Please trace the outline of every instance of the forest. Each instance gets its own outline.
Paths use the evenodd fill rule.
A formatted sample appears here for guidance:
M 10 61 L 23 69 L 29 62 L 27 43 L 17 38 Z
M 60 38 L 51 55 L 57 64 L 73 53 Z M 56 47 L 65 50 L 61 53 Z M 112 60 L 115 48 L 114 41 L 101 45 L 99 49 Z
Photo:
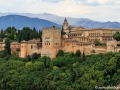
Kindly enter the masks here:
M 59 51 L 56 58 L 50 59 L 49 57 L 45 57 L 45 56 L 41 58 L 40 55 L 34 54 L 32 56 L 28 56 L 25 58 L 20 58 L 15 55 L 12 55 L 8 57 L 1 57 L 0 55 L 0 90 L 95 90 L 95 86 L 115 86 L 119 84 L 120 82 L 120 53 L 114 53 L 110 52 L 105 54 L 94 54 L 90 55 L 80 54 L 80 51 L 76 51 L 76 53 L 68 52 L 64 53 L 64 52 L 59 50 Z
M 30 56 L 29 55 L 25 58 L 19 58 L 17 52 L 11 55 L 8 46 L 11 46 L 6 44 L 5 49 L 4 51 L 0 51 L 0 90 L 96 90 L 96 86 L 101 87 L 116 86 L 120 84 L 120 52 L 112 53 L 114 52 L 109 52 L 105 54 L 98 54 L 86 55 L 82 52 L 78 50 L 75 53 L 71 52 L 65 52 L 61 50 L 59 50 L 55 58 L 52 59 L 46 56 L 42 57 L 39 54 L 35 53 Z M 9 42 L 14 41 L 22 42 L 20 41 L 25 40 L 27 40 L 26 41 L 31 39 L 41 37 L 42 32 L 40 31 L 36 31 L 34 27 L 34 29 L 30 29 L 29 27 L 25 27 L 21 30 L 17 30 L 13 27 L 9 27 L 5 30 L 1 30 L 0 36 L 1 42 L 3 38 L 8 38 Z M 6 43 L 8 42 L 7 40 Z
M 21 42 L 22 40 L 26 40 L 26 41 L 34 39 L 40 38 L 40 41 L 42 41 L 41 37 L 42 33 L 42 32 L 40 29 L 39 31 L 35 29 L 35 27 L 32 29 L 28 27 L 24 27 L 20 30 L 18 30 L 14 27 L 9 27 L 4 30 L 2 28 L 0 31 L 0 41 L 1 41 L 5 38 L 9 38 L 12 43 L 12 41 Z

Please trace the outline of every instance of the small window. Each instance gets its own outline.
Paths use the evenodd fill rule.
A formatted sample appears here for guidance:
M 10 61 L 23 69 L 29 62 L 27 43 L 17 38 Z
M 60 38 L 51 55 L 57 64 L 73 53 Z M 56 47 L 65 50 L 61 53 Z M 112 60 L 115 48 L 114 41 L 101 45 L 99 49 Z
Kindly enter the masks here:
M 45 39 L 50 39 L 50 37 L 45 37 Z
M 31 50 L 33 48 L 32 44 L 31 46 Z

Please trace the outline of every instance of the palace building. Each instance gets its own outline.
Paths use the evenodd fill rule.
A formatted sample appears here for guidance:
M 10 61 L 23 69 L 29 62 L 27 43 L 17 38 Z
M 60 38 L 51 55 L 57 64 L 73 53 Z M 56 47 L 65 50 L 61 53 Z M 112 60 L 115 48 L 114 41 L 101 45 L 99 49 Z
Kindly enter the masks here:
M 117 28 L 113 29 L 115 28 L 92 28 L 88 29 L 81 27 L 75 27 L 69 26 L 69 25 L 66 18 L 65 19 L 63 24 L 64 32 L 66 32 L 67 37 L 69 38 L 70 37 L 74 37 L 79 36 L 83 37 L 83 36 L 87 38 L 92 42 L 96 39 L 97 39 L 102 42 L 104 42 L 108 41 L 113 40 L 113 34 L 116 32 L 120 32 L 120 29 L 115 29 Z
M 90 51 L 94 50 L 96 54 L 97 53 L 106 53 L 110 51 L 114 52 L 118 52 L 120 49 L 120 47 L 117 46 L 117 44 L 120 44 L 120 42 L 118 42 L 113 39 L 113 35 L 117 32 L 120 32 L 120 29 L 108 28 L 93 28 L 89 29 L 78 26 L 78 27 L 69 26 L 69 24 L 66 18 L 65 19 L 63 23 L 63 27 L 65 34 L 63 35 L 61 35 L 61 29 L 54 26 L 53 27 L 45 28 L 42 29 L 42 41 L 41 43 L 39 39 L 37 40 L 22 41 L 21 43 L 16 42 L 12 42 L 11 45 L 11 53 L 13 53 L 18 49 L 16 48 L 20 48 L 19 57 L 25 58 L 24 57 L 28 56 L 26 55 L 32 55 L 33 53 L 37 53 L 42 55 L 40 56 L 46 56 L 51 58 L 55 58 L 58 51 L 59 50 L 61 49 L 62 50 L 65 52 L 76 52 L 78 50 L 85 53 L 86 54 L 92 54 L 92 52 Z M 98 39 L 100 42 L 105 43 L 106 43 L 106 46 L 95 46 L 94 43 L 95 39 Z M 0 50 L 4 50 L 5 43 L 4 42 L 0 42 Z

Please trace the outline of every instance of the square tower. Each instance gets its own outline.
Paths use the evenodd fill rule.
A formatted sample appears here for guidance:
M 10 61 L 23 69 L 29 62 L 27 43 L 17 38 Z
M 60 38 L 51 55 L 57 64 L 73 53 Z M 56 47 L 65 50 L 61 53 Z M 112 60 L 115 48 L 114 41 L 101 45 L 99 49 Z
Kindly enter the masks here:
M 41 56 L 46 56 L 52 58 L 56 57 L 56 55 L 61 46 L 61 32 L 60 28 L 52 27 L 48 28 L 43 28 L 42 31 L 42 47 Z

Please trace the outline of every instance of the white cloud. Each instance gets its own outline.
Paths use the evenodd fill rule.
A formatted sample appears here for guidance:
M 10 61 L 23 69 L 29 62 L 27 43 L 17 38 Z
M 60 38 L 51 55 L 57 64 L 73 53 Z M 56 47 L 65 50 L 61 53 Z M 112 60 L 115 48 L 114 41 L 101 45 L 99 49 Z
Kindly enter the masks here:
M 120 21 L 120 17 L 119 19 L 120 13 L 119 14 L 120 8 L 120 0 L 0 0 L 0 12 L 12 12 L 29 13 L 50 13 L 55 14 L 61 16 L 74 17 L 85 18 L 89 18 L 94 20 L 103 21 Z
M 114 5 L 117 0 L 74 0 L 77 4 L 90 5 L 91 6 L 104 5 Z
M 55 3 L 60 2 L 65 0 L 41 0 L 44 2 Z

